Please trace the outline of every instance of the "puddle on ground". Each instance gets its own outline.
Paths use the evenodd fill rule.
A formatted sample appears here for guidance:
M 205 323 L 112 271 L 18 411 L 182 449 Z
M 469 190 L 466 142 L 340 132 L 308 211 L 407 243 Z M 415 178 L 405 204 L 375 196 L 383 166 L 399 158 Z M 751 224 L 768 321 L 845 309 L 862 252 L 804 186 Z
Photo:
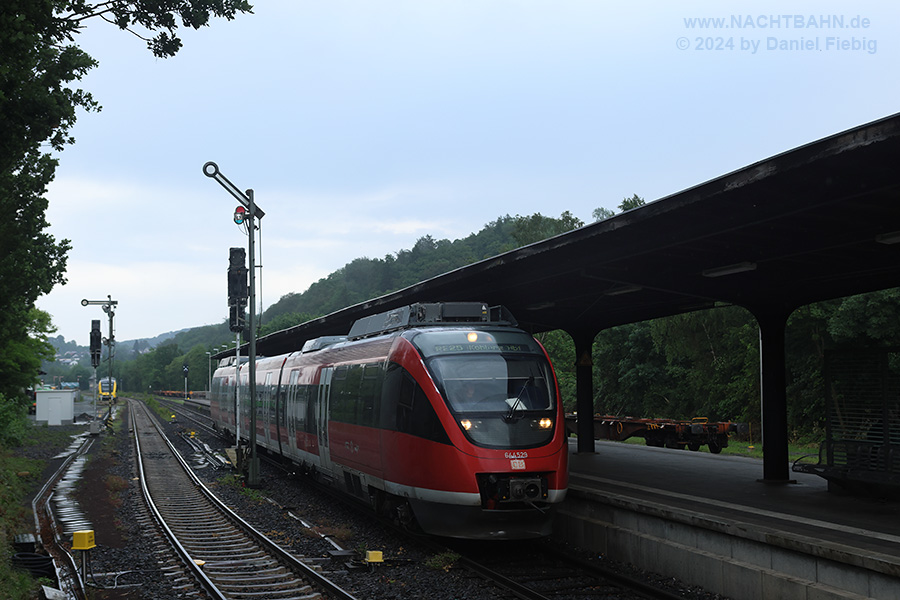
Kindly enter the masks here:
M 74 496 L 76 487 L 87 464 L 87 456 L 81 455 L 73 460 L 62 479 L 57 483 L 50 501 L 53 506 L 53 511 L 64 537 L 70 538 L 74 532 L 93 529 L 92 523 L 88 520 Z

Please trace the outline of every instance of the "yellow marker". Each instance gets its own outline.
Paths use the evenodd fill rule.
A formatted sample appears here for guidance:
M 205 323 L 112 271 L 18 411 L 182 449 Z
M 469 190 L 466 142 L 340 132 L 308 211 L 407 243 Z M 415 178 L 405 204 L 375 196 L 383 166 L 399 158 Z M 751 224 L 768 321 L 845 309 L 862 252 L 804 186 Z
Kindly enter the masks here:
M 72 550 L 90 550 L 96 546 L 95 542 L 94 531 L 92 530 L 75 531 L 73 534 Z
M 370 564 L 375 563 L 383 563 L 383 551 L 366 551 L 366 555 L 365 562 Z

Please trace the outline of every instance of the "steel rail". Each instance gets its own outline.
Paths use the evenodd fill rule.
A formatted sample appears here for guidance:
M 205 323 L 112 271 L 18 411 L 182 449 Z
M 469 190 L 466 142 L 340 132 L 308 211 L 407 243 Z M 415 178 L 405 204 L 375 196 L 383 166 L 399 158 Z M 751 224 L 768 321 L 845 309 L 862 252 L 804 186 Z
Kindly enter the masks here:
M 53 490 L 73 461 L 87 452 L 93 444 L 93 438 L 87 437 L 81 445 L 66 458 L 57 470 L 46 482 L 32 500 L 32 509 L 35 525 L 35 531 L 38 542 L 57 559 L 64 559 L 66 563 L 66 581 L 72 585 L 72 592 L 79 600 L 87 596 L 85 584 L 79 573 L 75 558 L 62 544 L 59 537 L 55 518 L 52 510 L 49 505 Z M 53 539 L 49 541 L 44 539 L 42 532 L 46 526 L 52 533 Z M 60 575 L 59 568 L 56 575 Z M 61 587 L 64 582 L 60 581 Z
M 169 526 L 153 500 L 148 487 L 144 464 L 136 414 L 136 409 L 143 408 L 142 404 L 129 400 L 131 422 L 135 440 L 135 453 L 142 492 L 149 509 L 157 523 L 165 533 L 184 563 L 202 586 L 214 599 L 227 600 L 185 549 Z
M 604 583 L 620 590 L 609 592 L 619 598 L 624 593 L 655 600 L 682 600 L 683 596 L 665 589 L 591 563 L 551 547 L 542 547 L 539 552 L 552 557 L 562 565 L 575 570 L 559 577 L 560 580 L 581 576 L 594 580 L 594 583 Z M 543 593 L 524 584 L 520 583 L 471 557 L 461 555 L 458 564 L 475 572 L 522 600 L 548 600 L 561 592 Z M 583 586 L 583 590 L 592 590 L 594 584 L 589 581 Z M 553 580 L 557 577 L 550 576 L 541 579 L 545 582 Z M 516 565 L 514 561 L 506 566 L 507 567 Z M 579 586 L 575 585 L 573 589 L 577 590 Z
M 140 405 L 147 415 L 158 434 L 178 462 L 198 492 L 204 497 L 223 515 L 229 520 L 252 537 L 256 542 L 267 550 L 290 569 L 300 573 L 307 581 L 311 581 L 332 596 L 346 600 L 357 600 L 352 595 L 276 544 L 220 501 L 199 479 L 164 434 L 154 418 L 147 413 L 146 407 Z M 194 566 L 194 559 L 185 548 L 184 555 L 189 565 Z M 160 511 L 154 506 L 154 512 L 158 519 L 163 519 Z M 198 565 L 197 568 L 205 579 L 209 579 Z M 146 488 L 146 484 L 142 476 L 142 487 Z M 135 427 L 135 438 L 139 437 Z M 166 531 L 171 530 L 166 525 Z M 178 547 L 184 547 L 179 542 Z

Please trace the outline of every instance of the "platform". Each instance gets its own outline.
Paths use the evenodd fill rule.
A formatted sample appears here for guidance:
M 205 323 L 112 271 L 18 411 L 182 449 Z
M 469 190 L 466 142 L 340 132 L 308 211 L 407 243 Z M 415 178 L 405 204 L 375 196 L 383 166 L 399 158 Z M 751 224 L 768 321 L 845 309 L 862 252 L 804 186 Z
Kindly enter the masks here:
M 662 567 L 684 569 L 685 573 L 668 573 L 734 598 L 774 597 L 803 598 L 900 598 L 900 503 L 828 493 L 826 481 L 818 476 L 792 472 L 795 483 L 776 485 L 761 483 L 762 461 L 756 459 L 611 442 L 595 441 L 596 453 L 577 454 L 574 440 L 570 440 L 570 493 L 559 520 L 558 536 L 658 572 Z

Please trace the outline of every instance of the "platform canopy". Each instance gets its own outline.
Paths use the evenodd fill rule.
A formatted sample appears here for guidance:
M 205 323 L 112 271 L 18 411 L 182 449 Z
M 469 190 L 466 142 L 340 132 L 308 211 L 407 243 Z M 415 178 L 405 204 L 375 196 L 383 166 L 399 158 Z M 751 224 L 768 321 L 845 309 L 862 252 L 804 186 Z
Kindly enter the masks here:
M 470 300 L 505 305 L 524 328 L 535 333 L 554 329 L 595 333 L 608 327 L 715 306 L 718 302 L 739 305 L 758 311 L 788 312 L 804 304 L 864 292 L 900 286 L 900 113 L 794 149 L 608 219 L 432 278 L 404 289 L 261 338 L 258 352 L 270 355 L 298 350 L 307 338 L 346 333 L 357 318 L 415 302 Z

